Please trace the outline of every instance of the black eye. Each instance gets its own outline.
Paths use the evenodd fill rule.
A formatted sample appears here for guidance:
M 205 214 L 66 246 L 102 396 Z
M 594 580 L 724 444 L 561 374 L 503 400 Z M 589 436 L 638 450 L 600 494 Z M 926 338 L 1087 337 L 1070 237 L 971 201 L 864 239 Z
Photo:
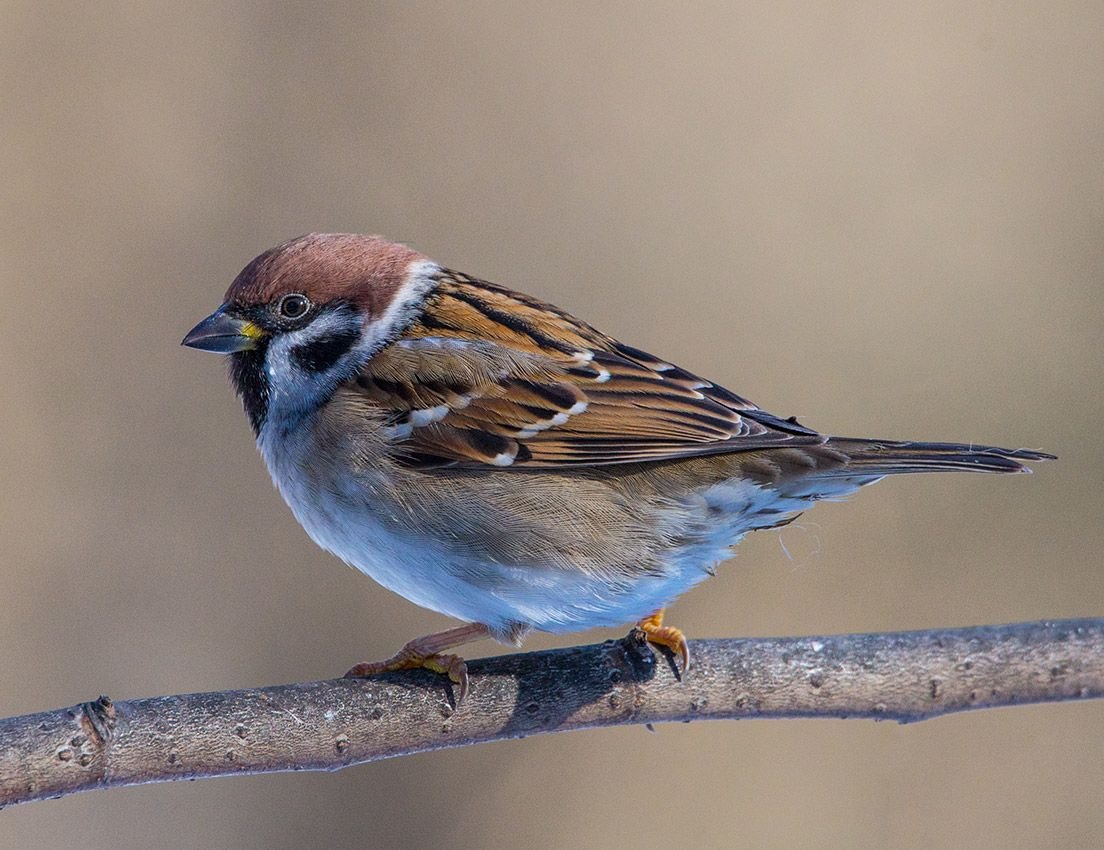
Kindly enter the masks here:
M 293 293 L 284 296 L 279 300 L 276 306 L 276 310 L 281 317 L 293 320 L 303 317 L 309 310 L 311 306 L 311 302 L 303 295 L 297 293 Z

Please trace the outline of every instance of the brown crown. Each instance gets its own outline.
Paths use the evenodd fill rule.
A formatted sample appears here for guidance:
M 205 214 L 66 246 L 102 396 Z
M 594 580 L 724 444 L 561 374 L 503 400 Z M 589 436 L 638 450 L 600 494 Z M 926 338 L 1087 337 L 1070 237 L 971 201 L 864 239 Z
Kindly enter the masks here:
M 251 261 L 239 274 L 226 293 L 226 302 L 242 306 L 266 304 L 284 294 L 295 292 L 303 293 L 313 302 L 321 304 L 340 299 L 355 303 L 372 316 L 381 315 L 406 277 L 411 263 L 427 259 L 416 251 L 376 235 L 314 233 L 295 238 L 264 252 Z

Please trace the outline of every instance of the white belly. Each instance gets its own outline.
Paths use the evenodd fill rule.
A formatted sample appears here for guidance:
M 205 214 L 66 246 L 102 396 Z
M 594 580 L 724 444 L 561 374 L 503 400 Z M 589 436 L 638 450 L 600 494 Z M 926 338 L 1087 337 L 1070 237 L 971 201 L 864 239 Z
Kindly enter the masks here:
M 705 578 L 747 531 L 770 523 L 762 520 L 763 511 L 795 512 L 807 507 L 809 499 L 784 496 L 745 482 L 724 483 L 698 492 L 692 497 L 657 514 L 656 521 L 680 538 L 666 552 L 661 574 L 638 574 L 629 579 L 614 580 L 588 571 L 529 564 L 492 562 L 474 557 L 457 544 L 412 532 L 387 512 L 402 510 L 399 505 L 374 496 L 370 482 L 361 477 L 354 484 L 328 478 L 323 486 L 303 471 L 308 441 L 299 435 L 310 429 L 297 429 L 295 436 L 278 440 L 260 439 L 259 446 L 277 486 L 299 522 L 317 544 L 413 603 L 464 621 L 483 623 L 502 636 L 520 624 L 548 632 L 565 632 L 597 627 L 615 627 L 633 622 L 662 607 Z
M 376 514 L 365 510 L 350 511 L 346 504 L 324 493 L 306 492 L 291 481 L 279 487 L 299 522 L 317 544 L 413 603 L 463 621 L 484 623 L 498 633 L 506 633 L 519 624 L 547 632 L 570 632 L 596 627 L 615 627 L 636 621 L 663 606 L 707 576 L 699 551 L 685 561 L 676 558 L 671 570 L 661 576 L 642 576 L 623 586 L 612 586 L 607 580 L 586 573 L 529 565 L 492 564 L 465 555 L 439 542 L 396 532 Z M 494 574 L 493 586 L 488 586 L 487 573 Z M 714 560 L 722 560 L 726 553 L 723 547 Z

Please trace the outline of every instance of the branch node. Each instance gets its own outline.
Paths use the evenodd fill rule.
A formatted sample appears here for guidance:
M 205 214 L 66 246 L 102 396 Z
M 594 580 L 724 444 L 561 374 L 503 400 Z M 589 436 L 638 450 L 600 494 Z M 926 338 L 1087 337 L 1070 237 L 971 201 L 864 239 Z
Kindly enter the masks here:
M 656 676 L 657 656 L 652 646 L 647 639 L 647 635 L 642 629 L 634 627 L 626 636 L 619 641 L 623 650 L 623 657 L 634 681 L 646 681 Z
M 82 715 L 80 719 L 81 726 L 85 733 L 92 741 L 95 746 L 102 747 L 109 743 L 113 735 L 117 720 L 117 713 L 113 702 L 107 695 L 100 695 L 97 699 L 80 705 Z

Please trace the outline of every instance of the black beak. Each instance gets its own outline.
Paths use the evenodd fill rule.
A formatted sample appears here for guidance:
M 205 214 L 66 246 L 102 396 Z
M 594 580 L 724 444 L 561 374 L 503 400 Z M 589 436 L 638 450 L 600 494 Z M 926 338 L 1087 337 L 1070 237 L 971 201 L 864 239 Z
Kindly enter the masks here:
M 259 340 L 266 335 L 265 331 L 253 322 L 230 315 L 225 305 L 195 326 L 183 339 L 182 345 L 202 350 L 225 354 L 255 349 Z

